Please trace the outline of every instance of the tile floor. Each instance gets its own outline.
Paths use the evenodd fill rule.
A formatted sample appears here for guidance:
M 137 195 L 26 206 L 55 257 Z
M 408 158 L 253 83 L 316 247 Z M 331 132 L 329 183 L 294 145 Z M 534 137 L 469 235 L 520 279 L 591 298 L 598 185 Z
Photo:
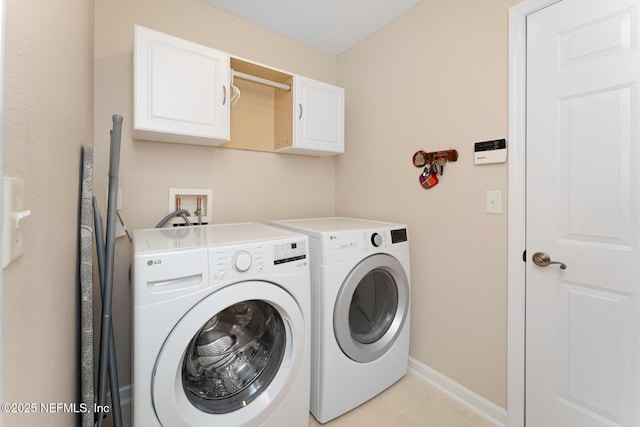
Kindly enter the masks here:
M 323 425 L 318 423 L 310 414 L 308 427 L 419 427 L 486 427 L 494 425 L 471 411 L 456 401 L 450 398 L 429 384 L 410 374 L 409 374 L 376 397 L 351 411 Z
M 364 404 L 324 425 L 320 424 L 310 414 L 308 427 L 455 427 L 488 427 L 494 425 L 476 414 L 427 383 L 409 374 L 379 395 Z M 122 410 L 124 427 L 131 427 L 130 420 L 130 405 L 125 405 Z M 102 422 L 104 427 L 112 427 L 112 421 L 110 416 Z

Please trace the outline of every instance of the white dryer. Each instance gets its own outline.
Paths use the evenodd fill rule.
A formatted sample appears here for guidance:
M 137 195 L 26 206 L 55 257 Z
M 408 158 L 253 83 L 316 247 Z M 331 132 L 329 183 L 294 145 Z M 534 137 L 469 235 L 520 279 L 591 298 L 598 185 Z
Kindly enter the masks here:
M 309 400 L 310 329 L 310 286 L 307 236 L 262 224 L 247 223 L 135 231 L 133 242 L 133 425 L 137 427 L 214 426 L 304 426 L 308 424 Z
M 408 369 L 410 323 L 410 257 L 407 225 L 339 217 L 328 218 L 272 221 L 270 224 L 308 234 L 310 247 L 313 321 L 312 334 L 311 412 L 319 422 L 324 423 L 362 404 L 403 377 Z

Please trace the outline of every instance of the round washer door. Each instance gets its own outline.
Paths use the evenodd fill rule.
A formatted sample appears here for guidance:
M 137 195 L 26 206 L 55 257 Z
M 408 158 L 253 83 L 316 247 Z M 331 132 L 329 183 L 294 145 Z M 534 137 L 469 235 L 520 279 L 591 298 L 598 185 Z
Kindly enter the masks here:
M 384 254 L 377 254 L 366 258 L 354 267 L 346 278 L 338 294 L 334 311 L 334 332 L 339 345 L 345 355 L 355 361 L 364 363 L 376 360 L 391 348 L 401 331 L 408 315 L 410 296 L 410 288 L 407 276 L 400 262 L 394 257 Z
M 209 295 L 188 311 L 176 325 L 164 343 L 156 362 L 152 386 L 153 404 L 161 425 L 174 426 L 233 425 L 241 426 L 258 424 L 270 416 L 286 395 L 297 375 L 304 355 L 305 331 L 303 313 L 293 297 L 277 285 L 268 282 L 248 281 L 230 285 Z

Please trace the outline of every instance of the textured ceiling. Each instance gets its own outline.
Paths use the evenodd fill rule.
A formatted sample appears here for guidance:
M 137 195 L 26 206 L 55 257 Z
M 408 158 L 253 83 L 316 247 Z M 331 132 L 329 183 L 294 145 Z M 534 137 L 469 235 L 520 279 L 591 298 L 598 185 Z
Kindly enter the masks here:
M 342 52 L 422 1 L 423 0 L 201 0 L 215 7 L 280 33 L 304 43 L 335 55 Z

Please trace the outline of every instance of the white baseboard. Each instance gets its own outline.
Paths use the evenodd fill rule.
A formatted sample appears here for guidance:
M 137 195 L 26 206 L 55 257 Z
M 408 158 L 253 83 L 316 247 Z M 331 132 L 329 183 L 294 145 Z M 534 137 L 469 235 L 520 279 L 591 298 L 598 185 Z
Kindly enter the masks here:
M 432 385 L 450 397 L 454 399 L 478 415 L 498 426 L 506 426 L 507 416 L 506 410 L 458 383 L 441 373 L 419 361 L 411 357 L 409 359 L 409 372 Z

